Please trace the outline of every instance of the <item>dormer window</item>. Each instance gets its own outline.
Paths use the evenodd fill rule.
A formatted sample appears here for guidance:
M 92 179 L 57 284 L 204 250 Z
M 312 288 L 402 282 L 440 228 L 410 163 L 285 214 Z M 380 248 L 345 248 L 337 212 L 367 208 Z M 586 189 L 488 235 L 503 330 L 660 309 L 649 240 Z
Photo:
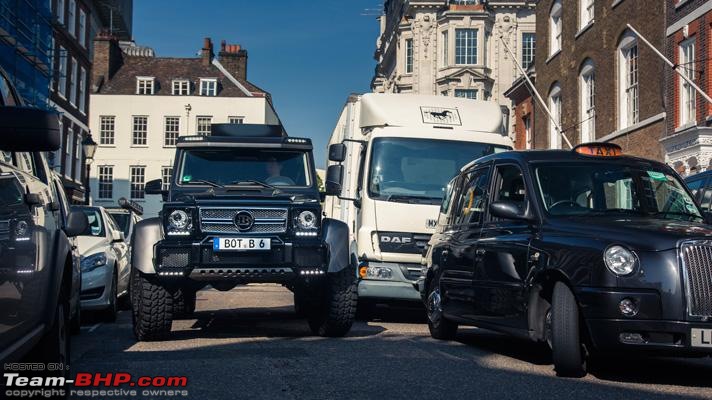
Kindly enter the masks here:
M 139 95 L 154 95 L 154 86 L 155 77 L 137 77 L 137 88 L 136 93 Z
M 216 96 L 217 92 L 217 78 L 200 78 L 200 96 Z
M 189 95 L 190 93 L 190 82 L 187 80 L 173 80 L 172 85 L 172 94 L 175 95 Z

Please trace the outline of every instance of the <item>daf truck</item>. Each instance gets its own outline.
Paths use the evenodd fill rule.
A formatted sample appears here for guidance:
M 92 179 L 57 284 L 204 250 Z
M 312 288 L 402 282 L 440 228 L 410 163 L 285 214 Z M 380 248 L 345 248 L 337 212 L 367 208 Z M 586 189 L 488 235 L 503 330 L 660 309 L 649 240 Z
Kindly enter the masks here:
M 375 302 L 420 301 L 420 295 L 413 285 L 422 275 L 423 251 L 435 230 L 440 205 L 448 183 L 468 163 L 483 156 L 512 149 L 512 142 L 503 129 L 503 114 L 498 103 L 442 96 L 403 94 L 376 94 L 350 95 L 329 141 L 328 149 L 327 190 L 342 193 L 337 197 L 330 197 L 325 200 L 324 212 L 327 217 L 342 221 L 348 225 L 350 257 L 357 266 L 359 301 L 371 305 Z

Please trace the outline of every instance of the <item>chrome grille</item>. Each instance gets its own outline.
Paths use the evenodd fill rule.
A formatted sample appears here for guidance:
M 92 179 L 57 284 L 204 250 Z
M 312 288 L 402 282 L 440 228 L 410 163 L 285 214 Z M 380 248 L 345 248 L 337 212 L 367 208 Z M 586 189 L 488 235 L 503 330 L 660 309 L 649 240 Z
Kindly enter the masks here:
M 282 233 L 286 231 L 288 218 L 288 210 L 280 208 L 247 208 L 200 208 L 200 212 L 201 230 L 206 233 L 228 234 L 271 233 Z M 247 231 L 239 231 L 233 221 L 236 215 L 239 211 L 246 211 L 251 213 L 255 221 L 253 227 Z
M 683 271 L 685 279 L 688 308 L 689 315 L 695 317 L 712 317 L 712 241 L 704 240 L 690 241 L 682 243 L 680 250 Z

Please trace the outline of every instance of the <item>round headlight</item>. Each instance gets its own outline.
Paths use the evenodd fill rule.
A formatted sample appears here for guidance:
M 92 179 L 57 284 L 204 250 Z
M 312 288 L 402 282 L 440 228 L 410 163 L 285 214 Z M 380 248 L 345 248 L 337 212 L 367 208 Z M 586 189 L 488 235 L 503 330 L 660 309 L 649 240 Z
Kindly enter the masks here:
M 304 229 L 312 229 L 316 227 L 317 219 L 315 214 L 311 211 L 303 211 L 298 214 L 297 220 L 297 224 L 299 228 Z
M 15 233 L 17 237 L 24 237 L 28 232 L 29 227 L 27 222 L 23 220 L 19 220 L 21 221 L 18 221 L 15 227 Z
M 634 254 L 623 246 L 613 245 L 606 249 L 604 253 L 604 261 L 609 270 L 610 270 L 615 274 L 619 276 L 623 276 L 631 274 L 634 270 L 636 265 L 636 258 Z
M 183 230 L 184 229 L 188 229 L 190 224 L 190 217 L 185 211 L 181 210 L 174 210 L 169 216 L 169 223 L 172 228 Z

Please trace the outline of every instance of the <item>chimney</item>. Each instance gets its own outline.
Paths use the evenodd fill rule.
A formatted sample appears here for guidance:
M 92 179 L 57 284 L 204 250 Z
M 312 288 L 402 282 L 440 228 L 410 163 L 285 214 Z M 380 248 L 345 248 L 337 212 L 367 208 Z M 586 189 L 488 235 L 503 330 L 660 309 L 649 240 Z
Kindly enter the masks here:
M 219 54 L 219 60 L 229 73 L 239 80 L 246 81 L 247 77 L 247 51 L 241 48 L 241 46 L 236 44 L 228 44 L 223 40 L 221 43 L 221 48 Z
M 107 30 L 103 30 L 94 38 L 94 50 L 92 72 L 92 89 L 95 93 L 99 90 L 103 83 L 111 79 L 123 62 L 123 57 L 122 52 L 118 44 L 118 39 Z
M 211 39 L 209 37 L 205 37 L 207 38 L 204 38 L 204 44 L 201 53 L 202 65 L 207 66 L 209 66 L 211 63 L 213 55 L 213 47 Z

